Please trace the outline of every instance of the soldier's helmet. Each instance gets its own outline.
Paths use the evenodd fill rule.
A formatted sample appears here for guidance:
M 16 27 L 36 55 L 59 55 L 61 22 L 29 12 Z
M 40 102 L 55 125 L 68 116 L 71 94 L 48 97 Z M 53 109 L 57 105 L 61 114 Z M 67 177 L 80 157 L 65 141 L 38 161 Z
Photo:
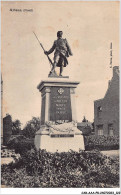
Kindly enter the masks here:
M 58 31 L 57 33 L 57 37 L 62 37 L 63 33 L 62 31 Z

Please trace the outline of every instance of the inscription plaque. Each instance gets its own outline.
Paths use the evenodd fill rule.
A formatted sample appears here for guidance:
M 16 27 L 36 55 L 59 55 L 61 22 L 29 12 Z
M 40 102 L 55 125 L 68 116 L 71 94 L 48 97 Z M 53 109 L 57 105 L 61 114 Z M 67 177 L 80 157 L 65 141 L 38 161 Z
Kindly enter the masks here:
M 60 137 L 74 137 L 74 134 L 52 134 L 51 136 L 52 138 L 57 137 L 55 138 Z
M 71 107 L 70 92 L 70 88 L 68 87 L 51 87 L 50 102 L 50 121 L 64 120 L 68 120 L 69 122 L 72 121 L 72 112 Z

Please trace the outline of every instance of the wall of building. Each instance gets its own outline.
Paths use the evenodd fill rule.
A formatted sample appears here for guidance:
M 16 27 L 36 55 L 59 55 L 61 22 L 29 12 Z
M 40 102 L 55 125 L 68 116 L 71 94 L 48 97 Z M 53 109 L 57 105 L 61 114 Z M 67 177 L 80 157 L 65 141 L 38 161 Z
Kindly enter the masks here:
M 101 133 L 101 129 L 103 128 L 103 133 L 105 136 L 109 136 L 111 132 L 111 135 L 119 135 L 119 67 L 115 66 L 114 68 L 113 66 L 113 76 L 110 82 L 109 83 L 108 89 L 106 93 L 104 98 L 99 100 L 96 100 L 94 103 L 94 118 L 95 134 L 98 135 Z M 113 133 L 112 134 L 111 129 L 113 129 Z

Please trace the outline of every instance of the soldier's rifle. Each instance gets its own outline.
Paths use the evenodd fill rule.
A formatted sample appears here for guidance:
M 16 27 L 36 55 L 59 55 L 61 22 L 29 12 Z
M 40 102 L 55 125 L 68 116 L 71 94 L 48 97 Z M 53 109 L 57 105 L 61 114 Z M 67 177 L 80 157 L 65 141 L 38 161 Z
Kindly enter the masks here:
M 45 50 L 42 44 L 42 42 L 41 44 L 36 34 L 33 32 L 35 36 L 43 50 L 45 53 Z M 46 55 L 48 59 L 50 64 L 53 66 L 53 62 L 52 61 L 48 55 Z

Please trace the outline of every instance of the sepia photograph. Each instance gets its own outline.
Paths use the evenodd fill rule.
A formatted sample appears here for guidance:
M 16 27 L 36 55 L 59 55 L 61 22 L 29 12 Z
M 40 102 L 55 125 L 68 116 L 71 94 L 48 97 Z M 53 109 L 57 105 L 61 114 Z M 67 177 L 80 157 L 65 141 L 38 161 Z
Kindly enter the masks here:
M 119 80 L 120 74 L 119 65 L 120 51 L 119 53 L 120 7 L 120 1 L 1 1 L 1 188 L 35 188 L 76 188 L 83 189 L 83 194 L 86 194 L 86 189 L 101 189 L 105 191 L 105 189 L 115 190 L 120 188 L 120 149 L 119 102 Z

